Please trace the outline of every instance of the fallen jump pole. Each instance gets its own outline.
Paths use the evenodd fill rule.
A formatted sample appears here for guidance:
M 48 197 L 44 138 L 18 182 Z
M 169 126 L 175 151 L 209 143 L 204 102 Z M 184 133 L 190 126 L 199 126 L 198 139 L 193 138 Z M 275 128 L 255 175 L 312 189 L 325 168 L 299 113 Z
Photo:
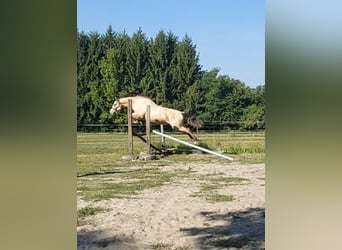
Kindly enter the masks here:
M 214 155 L 219 156 L 219 157 L 227 159 L 233 161 L 233 158 L 229 157 L 213 151 L 209 150 L 205 148 L 199 147 L 201 146 L 194 145 L 190 143 L 180 140 L 171 136 L 167 135 L 155 130 L 152 130 L 152 132 L 163 137 L 165 137 L 171 140 L 173 140 L 180 143 L 194 148 L 205 152 Z

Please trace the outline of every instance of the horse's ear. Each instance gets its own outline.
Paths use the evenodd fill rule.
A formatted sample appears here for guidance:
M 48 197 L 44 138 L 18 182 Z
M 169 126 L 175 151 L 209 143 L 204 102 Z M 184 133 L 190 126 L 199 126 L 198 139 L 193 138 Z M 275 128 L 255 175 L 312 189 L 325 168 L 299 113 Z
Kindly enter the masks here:
M 116 101 L 119 105 L 120 103 L 120 98 L 119 98 L 115 96 L 115 103 Z

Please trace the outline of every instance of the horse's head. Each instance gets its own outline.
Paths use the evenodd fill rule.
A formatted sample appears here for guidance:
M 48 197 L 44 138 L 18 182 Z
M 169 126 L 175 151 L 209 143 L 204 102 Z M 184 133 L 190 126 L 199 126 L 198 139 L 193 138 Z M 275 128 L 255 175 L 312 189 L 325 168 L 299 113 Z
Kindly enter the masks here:
M 121 110 L 122 106 L 122 103 L 119 102 L 121 101 L 117 98 L 115 98 L 115 100 L 110 111 L 110 115 L 111 113 L 112 115 L 118 111 Z

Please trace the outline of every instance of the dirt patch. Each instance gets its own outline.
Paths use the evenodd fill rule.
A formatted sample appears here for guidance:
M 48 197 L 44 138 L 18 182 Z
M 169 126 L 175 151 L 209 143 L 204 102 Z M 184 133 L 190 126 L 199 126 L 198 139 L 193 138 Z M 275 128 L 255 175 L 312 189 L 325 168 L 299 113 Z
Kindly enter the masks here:
M 159 170 L 172 172 L 181 171 L 182 175 L 177 176 L 168 184 L 155 188 L 145 190 L 137 195 L 130 197 L 109 199 L 96 202 L 83 200 L 80 196 L 77 203 L 78 210 L 87 206 L 102 207 L 104 211 L 88 217 L 78 224 L 78 249 L 264 249 L 265 189 L 265 164 L 227 164 L 213 163 L 199 164 L 186 164 L 172 164 L 168 166 L 161 166 Z M 211 200 L 206 198 L 211 195 L 216 195 L 220 197 L 230 196 L 234 199 L 230 201 Z

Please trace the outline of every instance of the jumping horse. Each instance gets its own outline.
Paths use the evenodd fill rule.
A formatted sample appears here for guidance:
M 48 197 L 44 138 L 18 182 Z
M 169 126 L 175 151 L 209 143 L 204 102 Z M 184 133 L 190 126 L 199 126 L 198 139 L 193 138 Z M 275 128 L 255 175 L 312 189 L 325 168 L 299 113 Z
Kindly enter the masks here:
M 196 142 L 199 141 L 198 137 L 192 133 L 192 131 L 188 128 L 183 125 L 189 125 L 193 127 L 200 127 L 203 123 L 200 119 L 193 115 L 190 115 L 178 110 L 164 107 L 158 105 L 150 99 L 146 97 L 137 95 L 132 97 L 115 98 L 115 100 L 109 113 L 113 115 L 124 107 L 127 108 L 128 106 L 128 100 L 131 99 L 132 101 L 132 116 L 134 120 L 139 121 L 145 120 L 146 113 L 146 109 L 147 105 L 150 105 L 150 119 L 151 123 L 156 124 L 169 124 L 174 130 L 175 128 L 189 136 L 191 140 Z

